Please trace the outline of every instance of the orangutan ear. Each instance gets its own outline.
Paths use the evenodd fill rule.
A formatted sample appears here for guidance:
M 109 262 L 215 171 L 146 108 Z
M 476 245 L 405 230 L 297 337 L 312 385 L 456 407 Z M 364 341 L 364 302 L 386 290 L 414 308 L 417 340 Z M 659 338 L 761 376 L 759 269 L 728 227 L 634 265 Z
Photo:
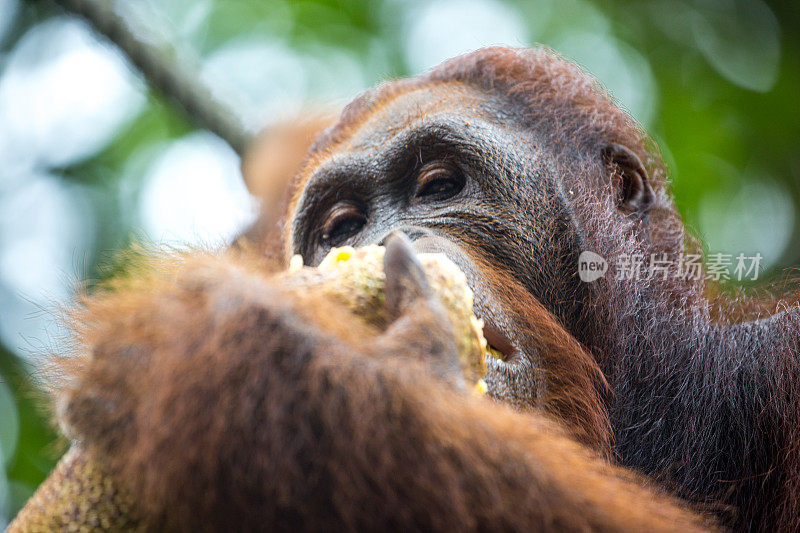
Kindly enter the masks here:
M 654 201 L 654 193 L 649 181 L 648 173 L 641 159 L 630 149 L 623 145 L 617 144 L 612 144 L 603 149 L 603 156 L 612 171 L 613 186 L 617 192 L 617 203 L 619 210 L 626 214 L 648 212 Z

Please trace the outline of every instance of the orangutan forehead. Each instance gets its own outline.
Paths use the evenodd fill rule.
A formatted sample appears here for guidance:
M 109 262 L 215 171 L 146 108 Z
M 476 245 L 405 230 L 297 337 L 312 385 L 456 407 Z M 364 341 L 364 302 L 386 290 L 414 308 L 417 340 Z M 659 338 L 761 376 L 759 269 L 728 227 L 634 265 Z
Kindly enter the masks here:
M 352 128 L 350 133 L 337 147 L 335 152 L 373 150 L 383 147 L 400 133 L 414 126 L 422 126 L 426 121 L 437 122 L 441 120 L 458 117 L 467 123 L 474 119 L 486 119 L 491 113 L 491 102 L 485 93 L 475 88 L 459 83 L 424 86 L 402 93 L 377 104 L 365 117 Z

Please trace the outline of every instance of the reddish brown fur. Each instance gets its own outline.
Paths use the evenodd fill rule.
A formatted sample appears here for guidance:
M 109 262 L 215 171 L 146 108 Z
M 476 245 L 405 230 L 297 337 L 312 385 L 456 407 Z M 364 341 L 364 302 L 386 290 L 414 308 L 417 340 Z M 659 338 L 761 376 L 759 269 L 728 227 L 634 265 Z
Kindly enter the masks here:
M 557 426 L 536 414 L 522 415 L 487 400 L 470 397 L 432 379 L 414 353 L 374 353 L 378 333 L 335 306 L 308 295 L 288 293 L 261 274 L 259 263 L 248 257 L 196 255 L 155 264 L 157 273 L 124 280 L 86 300 L 75 316 L 85 357 L 62 393 L 62 414 L 72 433 L 97 456 L 107 458 L 114 472 L 134 491 L 153 528 L 183 531 L 285 529 L 474 529 L 648 531 L 690 531 L 708 525 L 673 500 L 653 492 L 641 478 L 611 466 L 563 436 Z
M 570 293 L 564 281 L 543 275 L 541 301 L 564 302 L 578 297 L 583 305 L 580 318 L 568 322 L 557 305 L 546 309 L 574 339 L 548 347 L 545 374 L 589 375 L 578 383 L 594 385 L 594 391 L 570 391 L 580 405 L 599 407 L 594 398 L 604 398 L 603 381 L 592 378 L 597 369 L 584 364 L 583 344 L 615 392 L 606 400 L 618 454 L 625 464 L 646 470 L 686 497 L 735 510 L 725 520 L 736 527 L 753 529 L 794 528 L 800 523 L 800 314 L 796 289 L 783 298 L 731 298 L 719 295 L 715 285 L 674 276 L 630 282 L 607 278 L 593 285 L 588 296 Z M 618 258 L 634 254 L 663 255 L 676 266 L 679 253 L 698 248 L 686 232 L 672 201 L 664 165 L 653 143 L 625 112 L 618 108 L 593 78 L 548 50 L 514 50 L 493 48 L 456 58 L 417 78 L 389 83 L 360 97 L 346 108 L 338 124 L 317 141 L 305 169 L 294 183 L 290 219 L 294 214 L 308 178 L 325 162 L 349 152 L 351 140 L 369 128 L 368 122 L 405 95 L 446 87 L 472 87 L 504 102 L 516 127 L 541 134 L 538 151 L 549 156 L 549 175 L 558 177 L 558 191 L 566 199 L 571 223 L 581 231 L 583 249 L 593 250 L 611 261 L 612 272 Z M 623 216 L 618 209 L 615 185 L 622 170 L 600 156 L 612 143 L 626 146 L 642 161 L 654 192 L 653 204 L 644 216 Z M 542 236 L 540 253 L 561 254 L 564 235 L 540 222 L 534 233 Z M 590 417 L 590 435 L 602 435 L 603 406 Z M 503 154 L 488 154 L 502 177 Z M 509 266 L 494 264 L 484 270 L 490 278 Z M 409 121 L 400 111 L 396 119 L 398 130 Z M 523 300 L 511 295 L 511 311 Z M 469 242 L 480 255 L 481 243 Z
M 725 303 L 709 302 L 706 284 L 675 278 L 628 283 L 606 280 L 595 284 L 574 324 L 543 302 L 566 285 L 550 279 L 540 301 L 526 292 L 500 265 L 481 260 L 478 243 L 470 243 L 486 280 L 516 321 L 520 333 L 539 348 L 543 387 L 509 395 L 517 407 L 535 408 L 526 414 L 458 394 L 432 377 L 417 353 L 403 353 L 403 338 L 377 342 L 386 333 L 355 325 L 347 314 L 302 294 L 289 294 L 261 274 L 261 266 L 248 257 L 189 257 L 166 269 L 173 273 L 122 286 L 89 299 L 77 319 L 86 356 L 65 390 L 64 414 L 74 433 L 112 461 L 117 472 L 135 488 L 155 525 L 178 529 L 304 525 L 308 528 L 367 527 L 664 530 L 698 527 L 702 522 L 674 501 L 654 495 L 643 480 L 609 465 L 565 436 L 539 409 L 560 420 L 582 442 L 606 451 L 612 444 L 623 463 L 645 470 L 693 501 L 736 508 L 726 522 L 745 529 L 793 528 L 800 521 L 800 373 L 798 369 L 798 313 L 793 298 L 783 314 L 760 324 L 737 324 L 750 308 L 763 314 L 763 304 L 743 304 L 731 315 Z M 570 217 L 586 237 L 585 246 L 610 259 L 632 253 L 665 253 L 674 258 L 688 244 L 670 195 L 662 162 L 647 137 L 586 74 L 547 51 L 489 49 L 458 58 L 421 77 L 387 85 L 349 105 L 338 124 L 321 137 L 291 190 L 290 219 L 308 177 L 323 161 L 348 150 L 347 142 L 367 120 L 404 93 L 433 87 L 470 85 L 523 111 L 519 126 L 547 132 L 542 150 L 551 155 L 561 191 L 570 190 Z M 621 217 L 617 209 L 614 181 L 621 171 L 598 156 L 610 142 L 628 146 L 645 164 L 656 200 L 646 217 Z M 551 227 L 542 227 L 543 247 L 560 251 L 562 237 Z M 421 321 L 417 339 L 430 333 Z
M 537 345 L 540 355 L 539 368 L 531 368 L 531 372 L 541 373 L 541 387 L 534 398 L 520 398 L 518 402 L 509 402 L 517 407 L 525 410 L 542 409 L 564 424 L 580 442 L 597 449 L 608 456 L 613 455 L 613 436 L 604 402 L 610 391 L 608 384 L 595 360 L 556 319 L 551 313 L 515 280 L 505 272 L 476 257 L 475 261 L 482 265 L 481 272 L 499 297 L 497 304 L 511 310 L 515 317 L 515 326 L 521 335 L 529 337 L 523 343 Z

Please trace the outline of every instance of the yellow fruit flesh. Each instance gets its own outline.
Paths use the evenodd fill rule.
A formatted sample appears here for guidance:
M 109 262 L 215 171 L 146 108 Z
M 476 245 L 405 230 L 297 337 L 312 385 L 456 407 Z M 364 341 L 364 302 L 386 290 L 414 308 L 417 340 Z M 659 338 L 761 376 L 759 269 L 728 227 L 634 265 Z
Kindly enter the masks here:
M 367 246 L 357 249 L 350 247 L 332 248 L 317 268 L 302 267 L 302 258 L 292 259 L 290 269 L 285 278 L 286 283 L 323 294 L 344 305 L 370 324 L 385 328 L 387 319 L 385 312 L 384 299 L 385 275 L 383 269 L 384 248 L 380 246 Z M 424 253 L 417 255 L 433 289 L 439 297 L 452 323 L 463 375 L 468 384 L 478 385 L 486 370 L 485 356 L 502 358 L 500 353 L 488 346 L 482 332 L 484 323 L 473 314 L 473 294 L 462 271 L 444 255 Z M 485 384 L 477 389 L 485 389 Z

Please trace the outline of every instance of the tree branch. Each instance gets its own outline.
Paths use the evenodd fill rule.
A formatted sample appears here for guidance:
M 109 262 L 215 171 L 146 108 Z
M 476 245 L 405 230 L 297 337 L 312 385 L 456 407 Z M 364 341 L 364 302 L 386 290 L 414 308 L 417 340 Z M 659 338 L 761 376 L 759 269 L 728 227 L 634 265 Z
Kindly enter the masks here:
M 125 20 L 114 12 L 110 2 L 103 0 L 53 0 L 68 12 L 79 16 L 87 20 L 93 28 L 114 43 L 143 74 L 148 83 L 183 111 L 189 120 L 195 124 L 214 133 L 224 140 L 241 156 L 251 140 L 251 136 L 232 112 L 215 99 L 207 88 L 199 80 L 197 75 L 192 75 L 165 56 L 162 50 L 137 38 L 130 29 Z

